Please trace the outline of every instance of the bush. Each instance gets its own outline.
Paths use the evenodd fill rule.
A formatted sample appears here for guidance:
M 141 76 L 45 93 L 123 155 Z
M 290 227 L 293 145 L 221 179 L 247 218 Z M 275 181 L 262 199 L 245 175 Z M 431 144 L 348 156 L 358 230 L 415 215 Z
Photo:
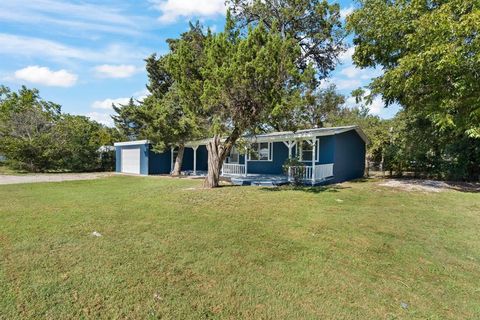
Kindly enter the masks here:
M 296 186 L 302 185 L 303 183 L 303 179 L 305 172 L 306 169 L 304 163 L 302 162 L 297 158 L 288 158 L 284 163 L 282 167 L 284 173 L 292 179 L 291 183 L 295 185 Z

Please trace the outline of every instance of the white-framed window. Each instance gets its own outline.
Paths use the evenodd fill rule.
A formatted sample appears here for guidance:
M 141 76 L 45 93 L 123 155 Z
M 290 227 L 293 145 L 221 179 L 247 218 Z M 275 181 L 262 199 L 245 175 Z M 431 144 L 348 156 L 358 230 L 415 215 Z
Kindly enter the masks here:
M 238 164 L 239 162 L 239 153 L 235 146 L 233 146 L 230 152 L 228 159 L 228 163 L 233 163 Z
M 311 162 L 312 160 L 312 151 L 313 145 L 308 141 L 304 140 L 302 141 L 297 142 L 296 147 L 296 153 L 300 160 L 300 161 Z M 315 162 L 319 161 L 319 139 L 316 139 L 315 152 L 314 151 L 315 157 Z
M 272 159 L 272 153 L 271 151 L 272 147 L 272 143 L 266 142 L 262 142 L 258 143 L 253 143 L 251 146 L 248 159 L 250 161 L 271 161 Z

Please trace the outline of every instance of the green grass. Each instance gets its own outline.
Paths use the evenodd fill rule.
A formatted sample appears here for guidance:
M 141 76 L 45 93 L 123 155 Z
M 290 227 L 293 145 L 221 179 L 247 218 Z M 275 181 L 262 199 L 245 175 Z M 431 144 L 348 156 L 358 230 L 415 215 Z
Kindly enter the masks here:
M 5 164 L 1 162 L 0 163 L 0 175 L 16 175 L 24 173 L 27 173 L 22 171 L 13 169 Z
M 378 186 L 375 181 L 342 184 L 334 187 L 296 190 L 249 187 L 227 187 L 211 190 L 200 189 L 201 181 L 196 180 L 117 176 L 100 180 L 0 186 L 0 319 L 31 318 L 53 319 L 72 318 L 131 318 L 199 319 L 206 318 L 231 319 L 246 318 L 281 319 L 480 319 L 480 194 L 451 191 L 439 193 L 410 193 Z M 90 235 L 95 230 L 104 236 L 96 238 Z M 402 308 L 401 302 L 408 303 L 408 308 Z

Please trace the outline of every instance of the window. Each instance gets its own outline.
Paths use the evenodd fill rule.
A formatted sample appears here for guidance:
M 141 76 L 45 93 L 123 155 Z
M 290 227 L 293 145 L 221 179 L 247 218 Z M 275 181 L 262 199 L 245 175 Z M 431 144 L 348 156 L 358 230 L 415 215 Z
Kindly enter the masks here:
M 233 146 L 230 152 L 228 159 L 228 163 L 239 163 L 239 155 L 238 151 L 235 146 Z
M 301 161 L 310 162 L 312 161 L 312 151 L 313 145 L 308 141 L 302 141 L 298 143 L 297 144 L 297 155 L 299 156 Z M 314 151 L 315 157 L 315 161 L 319 161 L 319 139 L 317 139 L 316 142 L 315 153 Z
M 272 160 L 271 153 L 271 143 L 265 142 L 261 142 L 263 143 L 254 143 L 251 145 L 251 149 L 249 155 L 249 160 L 256 161 L 270 161 Z

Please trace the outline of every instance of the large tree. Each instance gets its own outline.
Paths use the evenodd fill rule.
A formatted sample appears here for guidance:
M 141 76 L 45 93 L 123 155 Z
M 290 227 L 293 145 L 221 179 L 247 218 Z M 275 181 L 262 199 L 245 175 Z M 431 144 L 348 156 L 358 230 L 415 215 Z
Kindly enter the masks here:
M 109 163 L 103 162 L 98 148 L 105 145 L 111 145 L 113 139 L 111 130 L 98 123 L 83 116 L 77 116 L 61 113 L 61 108 L 58 104 L 43 100 L 36 89 L 28 89 L 24 86 L 17 92 L 13 92 L 8 88 L 0 86 L 0 153 L 4 154 L 12 166 L 29 171 L 67 170 L 76 171 L 88 171 L 111 168 L 114 160 L 111 156 Z
M 178 149 L 172 174 L 180 175 L 182 165 L 185 143 L 205 136 L 205 129 L 206 125 L 198 112 L 200 103 L 200 97 L 202 93 L 202 77 L 200 73 L 200 64 L 202 60 L 203 48 L 206 37 L 200 24 L 190 24 L 190 30 L 182 34 L 179 39 L 168 39 L 170 52 L 162 56 L 153 55 L 146 59 L 149 82 L 147 86 L 150 94 L 143 102 L 137 113 L 137 119 L 142 125 L 142 133 L 152 141 L 154 151 L 163 152 L 167 147 L 177 147 Z
M 226 157 L 237 140 L 244 134 L 248 132 L 253 133 L 267 121 L 273 113 L 291 103 L 292 99 L 297 100 L 302 99 L 304 91 L 312 89 L 314 72 L 311 66 L 302 70 L 297 67 L 296 63 L 302 53 L 299 44 L 292 38 L 282 36 L 278 31 L 266 29 L 262 23 L 254 28 L 249 28 L 248 33 L 243 37 L 233 26 L 233 22 L 227 14 L 227 24 L 224 32 L 210 36 L 205 45 L 204 62 L 201 70 L 203 78 L 203 94 L 201 98 L 202 105 L 201 115 L 209 120 L 210 125 L 210 133 L 214 138 L 207 144 L 208 156 L 208 174 L 205 183 L 207 187 L 218 187 L 221 168 Z
M 0 152 L 4 154 L 10 162 L 18 167 L 31 171 L 40 171 L 46 168 L 53 168 L 57 159 L 51 152 L 51 148 L 56 142 L 51 133 L 53 127 L 60 117 L 60 106 L 52 102 L 41 99 L 38 90 L 22 87 L 18 92 L 13 92 L 7 87 L 0 86 Z
M 278 31 L 282 37 L 294 40 L 299 46 L 301 53 L 296 59 L 297 66 L 302 69 L 308 68 L 312 62 L 317 71 L 317 80 L 324 78 L 336 67 L 338 55 L 344 50 L 344 32 L 340 15 L 340 6 L 334 3 L 332 4 L 325 0 L 228 0 L 227 2 L 237 22 L 237 26 L 241 29 L 247 26 L 254 26 L 260 23 L 268 30 Z
M 331 4 L 325 0 L 229 0 L 227 2 L 235 18 L 236 26 L 240 31 L 244 31 L 248 26 L 255 26 L 261 23 L 266 29 L 277 32 L 281 37 L 290 39 L 297 44 L 301 52 L 296 59 L 296 66 L 301 70 L 312 67 L 315 71 L 315 81 L 318 85 L 321 79 L 326 78 L 336 65 L 338 56 L 345 48 L 344 38 L 345 34 L 340 16 L 340 8 L 338 4 Z M 304 92 L 301 100 L 291 99 L 272 112 L 271 116 L 265 124 L 265 130 L 295 130 L 307 127 L 314 127 L 323 126 L 325 111 L 334 105 L 338 106 L 339 98 L 332 88 L 325 89 L 315 88 L 316 89 Z
M 355 51 L 353 58 L 355 63 L 361 67 L 372 67 L 381 66 L 384 71 L 383 75 L 376 77 L 370 85 L 373 94 L 381 94 L 387 103 L 397 102 L 406 109 L 410 118 L 414 116 L 419 124 L 431 123 L 436 132 L 446 138 L 444 141 L 464 141 L 477 146 L 460 151 L 454 158 L 461 159 L 465 158 L 466 163 L 477 163 L 477 165 L 465 165 L 464 179 L 478 179 L 478 155 L 476 151 L 480 142 L 480 64 L 480 1 L 449 0 L 451 1 L 362 0 L 359 8 L 348 19 L 348 28 L 355 33 L 354 37 Z

